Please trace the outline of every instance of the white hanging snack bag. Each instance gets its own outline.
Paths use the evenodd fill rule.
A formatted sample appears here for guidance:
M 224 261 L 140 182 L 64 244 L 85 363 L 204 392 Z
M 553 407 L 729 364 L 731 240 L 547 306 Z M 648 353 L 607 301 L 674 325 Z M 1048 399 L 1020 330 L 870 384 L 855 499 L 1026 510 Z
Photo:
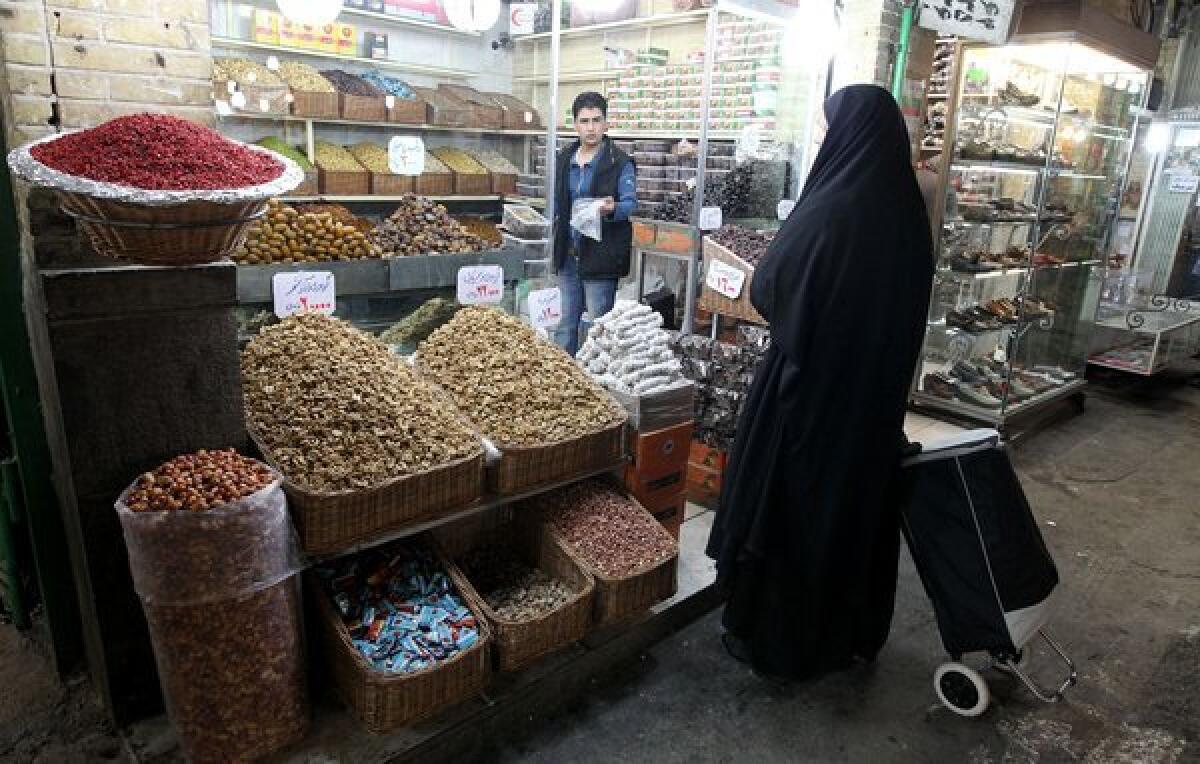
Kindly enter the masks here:
M 577 199 L 572 203 L 571 216 L 571 226 L 581 234 L 596 241 L 600 241 L 602 237 L 602 214 L 601 210 L 604 204 L 604 199 L 587 197 Z

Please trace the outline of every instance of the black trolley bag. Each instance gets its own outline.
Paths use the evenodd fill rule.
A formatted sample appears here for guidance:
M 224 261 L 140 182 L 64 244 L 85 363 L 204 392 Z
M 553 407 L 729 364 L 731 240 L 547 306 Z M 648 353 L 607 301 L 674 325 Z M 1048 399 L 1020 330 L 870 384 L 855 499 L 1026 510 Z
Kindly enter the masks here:
M 990 702 L 989 688 L 979 672 L 959 662 L 965 653 L 988 652 L 995 668 L 1015 674 L 1043 702 L 1057 702 L 1076 680 L 1076 668 L 1060 646 L 1042 629 L 1053 611 L 1053 597 L 1060 579 L 998 431 L 972 430 L 949 439 L 911 448 L 903 466 L 908 499 L 902 513 L 902 529 L 912 557 L 933 607 L 943 644 L 953 661 L 938 668 L 933 682 L 940 700 L 948 709 L 965 716 L 981 715 Z M 1066 664 L 1070 674 L 1056 692 L 1045 692 L 1019 666 L 1024 646 L 1038 634 Z

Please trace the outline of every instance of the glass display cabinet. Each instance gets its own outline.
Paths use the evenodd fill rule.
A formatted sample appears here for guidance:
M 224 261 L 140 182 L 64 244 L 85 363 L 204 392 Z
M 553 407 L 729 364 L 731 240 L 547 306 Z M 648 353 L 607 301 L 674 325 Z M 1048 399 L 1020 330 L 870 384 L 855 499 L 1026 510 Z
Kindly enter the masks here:
M 1151 299 L 1146 305 L 1135 307 L 1110 303 L 1102 304 L 1098 313 L 1089 364 L 1146 376 L 1153 375 L 1185 362 L 1200 351 L 1200 302 L 1159 296 Z
M 1141 65 L 1073 40 L 1039 40 L 998 47 L 959 45 L 946 137 L 950 156 L 941 181 L 948 200 L 936 247 L 937 262 L 926 339 L 915 387 L 914 403 L 954 417 L 1005 426 L 1011 419 L 1081 391 L 1088 356 L 1090 335 L 1102 286 L 1107 251 L 1133 143 L 1135 116 L 1145 97 L 1149 72 Z

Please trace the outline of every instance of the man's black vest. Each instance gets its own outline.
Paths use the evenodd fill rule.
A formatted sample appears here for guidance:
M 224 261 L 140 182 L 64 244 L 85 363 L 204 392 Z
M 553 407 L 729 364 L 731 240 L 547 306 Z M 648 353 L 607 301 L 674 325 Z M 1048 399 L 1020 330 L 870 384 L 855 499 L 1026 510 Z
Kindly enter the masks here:
M 605 219 L 602 223 L 601 241 L 596 241 L 586 236 L 582 237 L 578 272 L 581 279 L 621 279 L 629 273 L 632 239 L 632 223 L 628 221 L 613 221 Z M 570 165 L 580 144 L 577 140 L 560 152 L 557 158 L 554 238 L 554 268 L 558 271 L 569 251 L 571 206 L 568 185 Z M 595 157 L 590 189 L 585 189 L 582 196 L 618 199 L 618 181 L 626 164 L 634 161 L 605 136 L 604 145 Z

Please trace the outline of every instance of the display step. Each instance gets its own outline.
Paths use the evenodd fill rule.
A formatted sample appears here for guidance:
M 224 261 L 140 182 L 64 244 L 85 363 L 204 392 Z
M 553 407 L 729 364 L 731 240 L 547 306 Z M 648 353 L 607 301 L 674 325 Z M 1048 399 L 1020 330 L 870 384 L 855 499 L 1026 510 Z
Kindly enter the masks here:
M 452 761 L 473 761 L 535 729 L 595 687 L 595 681 L 606 677 L 658 642 L 709 613 L 720 604 L 713 563 L 703 552 L 715 514 L 689 503 L 686 519 L 681 528 L 677 594 L 631 622 L 594 631 L 581 641 L 543 659 L 525 672 L 497 675 L 486 692 L 430 720 L 381 735 L 368 734 L 349 711 L 333 700 L 328 678 L 318 675 L 313 680 L 313 722 L 308 736 L 297 745 L 272 757 L 272 761 L 293 763 L 324 761 L 357 762 L 364 764 L 417 761 L 427 764 Z M 152 750 L 157 755 L 170 755 L 176 739 L 164 715 L 135 724 L 122 733 L 138 760 L 150 760 Z

